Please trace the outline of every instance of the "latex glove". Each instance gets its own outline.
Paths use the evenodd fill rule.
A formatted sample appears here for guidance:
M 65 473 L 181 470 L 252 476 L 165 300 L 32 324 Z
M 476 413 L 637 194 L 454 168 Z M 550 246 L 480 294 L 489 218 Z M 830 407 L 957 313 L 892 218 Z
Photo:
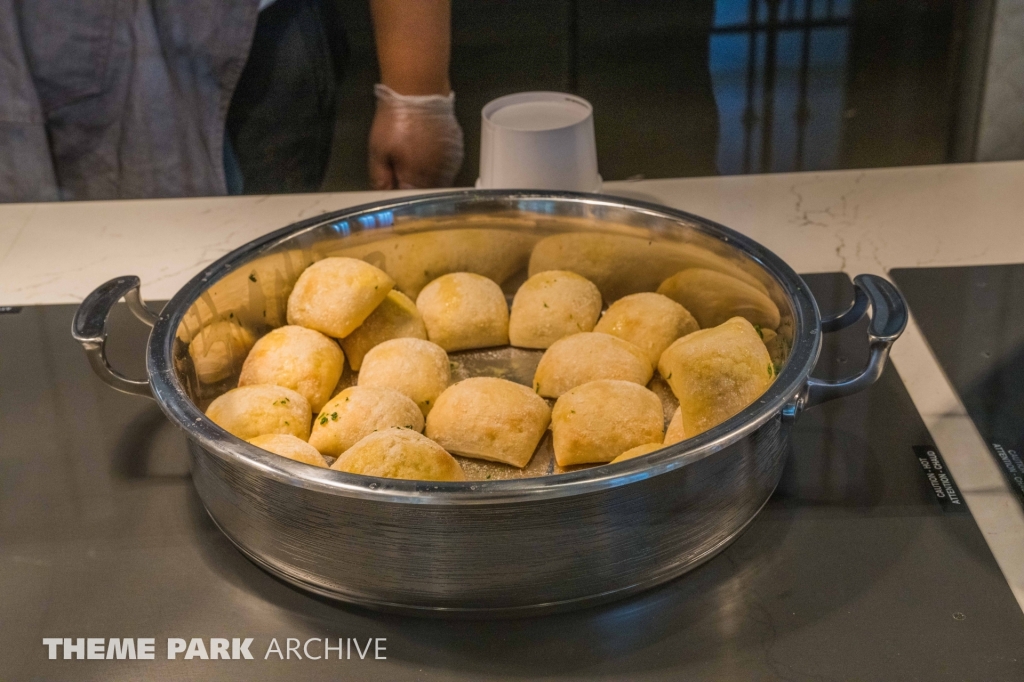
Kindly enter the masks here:
M 378 84 L 374 87 L 377 104 L 369 139 L 369 179 L 373 189 L 408 189 L 451 186 L 463 160 L 463 132 L 454 115 L 454 92 L 448 95 L 410 96 L 399 95 L 385 85 Z

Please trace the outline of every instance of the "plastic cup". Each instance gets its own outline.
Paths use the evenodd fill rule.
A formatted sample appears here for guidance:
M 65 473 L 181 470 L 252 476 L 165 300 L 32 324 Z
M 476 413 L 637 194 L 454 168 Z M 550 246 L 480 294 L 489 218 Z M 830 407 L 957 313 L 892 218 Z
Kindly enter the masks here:
M 563 190 L 590 192 L 600 191 L 602 181 L 598 171 L 592 107 L 586 100 L 570 94 L 551 92 L 524 92 L 501 97 L 490 102 L 482 109 L 482 126 L 480 174 L 476 187 Z

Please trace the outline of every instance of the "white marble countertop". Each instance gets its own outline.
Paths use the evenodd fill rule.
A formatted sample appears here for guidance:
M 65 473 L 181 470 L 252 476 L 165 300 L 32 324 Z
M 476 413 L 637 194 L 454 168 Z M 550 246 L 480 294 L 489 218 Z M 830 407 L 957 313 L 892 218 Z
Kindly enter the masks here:
M 1024 263 L 1024 161 L 981 164 L 607 183 L 604 192 L 660 203 L 710 218 L 746 234 L 776 252 L 799 272 L 884 273 L 896 267 Z M 265 232 L 322 213 L 401 194 L 397 191 L 166 200 L 0 205 L 0 306 L 80 302 L 95 286 L 117 275 L 135 274 L 142 279 L 142 294 L 149 299 L 167 299 L 206 264 Z M 893 350 L 892 359 L 948 465 L 1020 604 L 1024 607 L 1024 513 L 1007 487 L 988 450 L 913 321 Z

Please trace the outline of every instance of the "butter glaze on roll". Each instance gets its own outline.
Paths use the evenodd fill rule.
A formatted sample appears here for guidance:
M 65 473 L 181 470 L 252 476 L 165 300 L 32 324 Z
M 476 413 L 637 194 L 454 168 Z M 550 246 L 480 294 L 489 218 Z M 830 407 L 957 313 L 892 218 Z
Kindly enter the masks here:
M 271 331 L 257 341 L 245 359 L 239 379 L 239 386 L 262 384 L 275 384 L 289 388 L 303 395 L 310 404 L 313 411 L 318 411 L 332 394 L 342 374 L 344 367 L 344 355 L 336 341 L 316 331 L 295 325 L 289 325 Z
M 373 432 L 393 427 L 402 427 L 420 432 L 423 428 L 424 418 L 416 403 L 407 396 L 388 388 L 355 386 L 344 390 L 328 402 L 313 421 L 312 432 L 309 439 L 309 444 L 324 455 L 337 457 L 361 439 Z
M 695 332 L 678 340 L 664 352 L 659 362 L 658 370 L 679 401 L 682 426 L 687 437 L 693 437 L 716 426 L 737 414 L 761 396 L 774 380 L 774 368 L 767 350 L 752 325 L 745 318 L 735 317 L 716 327 Z
M 358 378 L 358 385 L 393 389 L 411 398 L 419 407 L 424 416 L 430 412 L 437 398 L 448 386 L 451 376 L 451 368 L 447 353 L 438 345 L 426 340 L 407 338 L 385 341 L 371 349 L 365 357 Z
M 645 351 L 652 366 L 656 366 L 662 352 L 677 339 L 700 328 L 696 320 L 682 305 L 663 295 L 650 292 L 643 292 L 624 297 L 612 304 L 597 323 L 593 331 L 612 335 L 629 342 Z
M 372 433 L 359 441 L 343 454 L 332 464 L 331 469 L 349 473 L 388 478 L 433 481 L 465 481 L 465 475 L 457 461 L 439 445 L 417 432 L 400 428 L 390 428 Z
M 630 449 L 612 460 L 612 464 L 624 461 L 645 455 L 663 448 L 665 446 L 661 443 L 647 443 Z
M 644 351 L 630 343 L 614 336 L 596 332 L 586 332 L 569 336 L 555 342 L 542 356 L 534 376 L 534 389 L 540 396 L 556 398 L 574 387 L 600 379 L 616 379 L 646 385 L 653 376 L 653 368 Z
M 578 274 L 567 271 L 546 271 L 531 276 L 517 291 L 512 304 L 509 325 L 509 337 L 511 345 L 526 348 L 546 349 L 557 340 L 575 333 L 592 331 L 601 312 L 602 298 L 597 286 Z
M 306 464 L 322 468 L 327 468 L 328 464 L 321 454 L 308 443 L 294 436 L 286 434 L 268 434 L 248 440 L 248 443 L 283 457 Z
M 448 388 L 438 397 L 436 405 L 427 417 L 426 434 L 450 452 L 468 457 L 500 462 L 522 468 L 529 462 L 550 421 L 550 409 L 546 401 L 525 386 L 499 378 L 477 377 L 464 380 Z
M 397 338 L 410 338 L 427 339 L 427 334 L 423 319 L 413 301 L 397 290 L 392 290 L 363 323 L 340 342 L 352 369 L 358 371 L 367 352 L 377 345 L 385 341 Z
M 249 440 L 267 434 L 290 434 L 305 441 L 309 438 L 312 414 L 308 401 L 300 394 L 290 389 L 275 385 L 263 384 L 235 388 L 214 399 L 206 410 L 206 416 L 219 426 L 242 440 Z
M 322 259 L 306 268 L 298 278 L 288 299 L 287 316 L 289 324 L 304 326 L 335 338 L 344 338 L 362 324 L 384 299 L 394 286 L 394 280 L 383 271 L 361 260 L 341 257 Z
M 445 275 L 430 282 L 420 293 L 416 300 L 416 305 L 422 316 L 426 327 L 428 339 L 448 352 L 504 345 L 508 343 L 509 313 L 507 302 L 500 287 L 490 279 L 473 273 L 462 272 Z
M 653 392 L 644 387 L 631 382 L 615 380 L 599 380 L 576 387 L 559 397 L 552 411 L 552 427 L 554 452 L 559 466 L 609 462 L 627 451 L 644 444 L 660 442 L 664 434 L 664 419 L 661 401 Z

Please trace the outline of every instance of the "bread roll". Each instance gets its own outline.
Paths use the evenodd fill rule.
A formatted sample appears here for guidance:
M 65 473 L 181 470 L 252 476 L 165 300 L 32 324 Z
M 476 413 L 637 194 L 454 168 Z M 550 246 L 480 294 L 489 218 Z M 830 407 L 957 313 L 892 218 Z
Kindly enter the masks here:
M 287 316 L 289 324 L 305 326 L 336 338 L 344 338 L 363 323 L 394 286 L 394 280 L 383 271 L 361 260 L 351 258 L 335 257 L 322 259 L 306 268 L 298 278 L 288 299 Z
M 414 401 L 403 394 L 389 388 L 354 386 L 344 390 L 328 402 L 314 420 L 309 443 L 322 454 L 337 457 L 361 439 L 373 432 L 392 427 L 401 427 L 420 432 L 424 425 L 424 416 Z
M 685 431 L 682 420 L 682 413 L 679 407 L 674 412 L 666 431 L 664 442 L 664 447 L 682 441 L 687 437 Z
M 559 398 L 552 411 L 553 446 L 558 466 L 565 466 L 589 463 L 609 462 L 625 452 L 637 446 L 661 441 L 663 437 L 663 412 L 661 402 L 653 392 L 636 383 L 618 380 L 600 380 L 587 383 L 568 391 Z
M 464 380 L 449 387 L 438 398 L 435 406 L 427 418 L 426 435 L 450 452 L 469 457 L 506 463 L 523 468 L 531 459 L 550 422 L 550 409 L 545 401 L 526 386 L 498 378 L 478 377 Z
M 637 446 L 628 450 L 614 459 L 611 463 L 616 463 L 642 456 L 661 449 L 665 446 L 661 443 L 649 443 Z
M 384 341 L 396 338 L 410 338 L 427 339 L 426 329 L 422 317 L 412 300 L 397 290 L 391 290 L 381 303 L 362 324 L 342 340 L 341 344 L 353 370 L 359 371 L 365 355 L 370 349 Z
M 416 300 L 416 305 L 422 315 L 427 331 L 428 339 L 448 351 L 490 347 L 508 344 L 509 311 L 502 289 L 490 279 L 473 273 L 460 272 L 442 276 L 429 283 L 420 293 Z
M 303 395 L 314 411 L 319 410 L 332 394 L 342 374 L 344 367 L 344 354 L 335 341 L 316 331 L 293 325 L 289 325 L 271 331 L 258 340 L 246 358 L 239 379 L 239 386 L 262 384 L 275 384 L 289 388 Z
M 702 329 L 717 326 L 734 317 L 743 317 L 754 325 L 773 330 L 780 326 L 780 314 L 776 305 L 765 293 L 746 283 L 728 275 L 706 269 L 694 268 L 679 272 L 665 280 L 658 288 L 658 292 L 681 304 L 694 316 Z
M 255 337 L 250 331 L 233 321 L 218 321 L 204 326 L 189 344 L 188 351 L 198 378 L 202 383 L 211 384 L 226 380 L 231 377 L 238 371 L 255 342 Z
M 301 394 L 282 386 L 264 384 L 239 387 L 229 391 L 212 401 L 206 411 L 206 416 L 219 426 L 242 440 L 249 440 L 265 434 L 289 434 L 306 441 L 310 433 L 311 410 L 308 402 Z
M 697 321 L 682 305 L 663 295 L 650 292 L 644 292 L 625 296 L 612 304 L 597 323 L 593 331 L 609 334 L 629 342 L 645 351 L 652 366 L 656 366 L 662 352 L 677 339 L 699 329 Z
M 600 313 L 602 305 L 602 297 L 596 286 L 584 277 L 568 271 L 545 271 L 531 277 L 518 289 L 512 304 L 509 325 L 509 337 L 511 345 L 526 348 L 546 348 L 559 339 L 576 333 L 592 331 Z
M 774 369 L 767 350 L 750 322 L 741 317 L 735 317 L 716 327 L 695 332 L 678 340 L 667 349 L 660 359 L 658 369 L 679 400 L 682 426 L 687 437 L 693 437 L 723 422 L 741 411 L 759 397 L 773 381 Z
M 327 469 L 328 464 L 321 454 L 310 444 L 291 435 L 283 434 L 267 434 L 248 440 L 249 443 L 272 453 L 306 464 Z
M 360 440 L 339 457 L 332 465 L 332 469 L 349 473 L 389 478 L 434 481 L 459 481 L 465 479 L 465 475 L 457 461 L 439 445 L 415 431 L 399 428 L 390 428 L 372 433 Z
M 574 387 L 600 379 L 616 379 L 646 385 L 653 375 L 653 369 L 645 352 L 628 342 L 610 335 L 596 332 L 585 332 L 568 336 L 553 343 L 540 360 L 534 378 L 534 389 L 540 396 L 556 398 Z
M 438 345 L 426 340 L 407 338 L 386 341 L 372 348 L 365 356 L 358 378 L 358 386 L 389 388 L 408 396 L 418 405 L 424 416 L 430 412 L 437 397 L 449 386 L 451 370 L 447 353 Z

